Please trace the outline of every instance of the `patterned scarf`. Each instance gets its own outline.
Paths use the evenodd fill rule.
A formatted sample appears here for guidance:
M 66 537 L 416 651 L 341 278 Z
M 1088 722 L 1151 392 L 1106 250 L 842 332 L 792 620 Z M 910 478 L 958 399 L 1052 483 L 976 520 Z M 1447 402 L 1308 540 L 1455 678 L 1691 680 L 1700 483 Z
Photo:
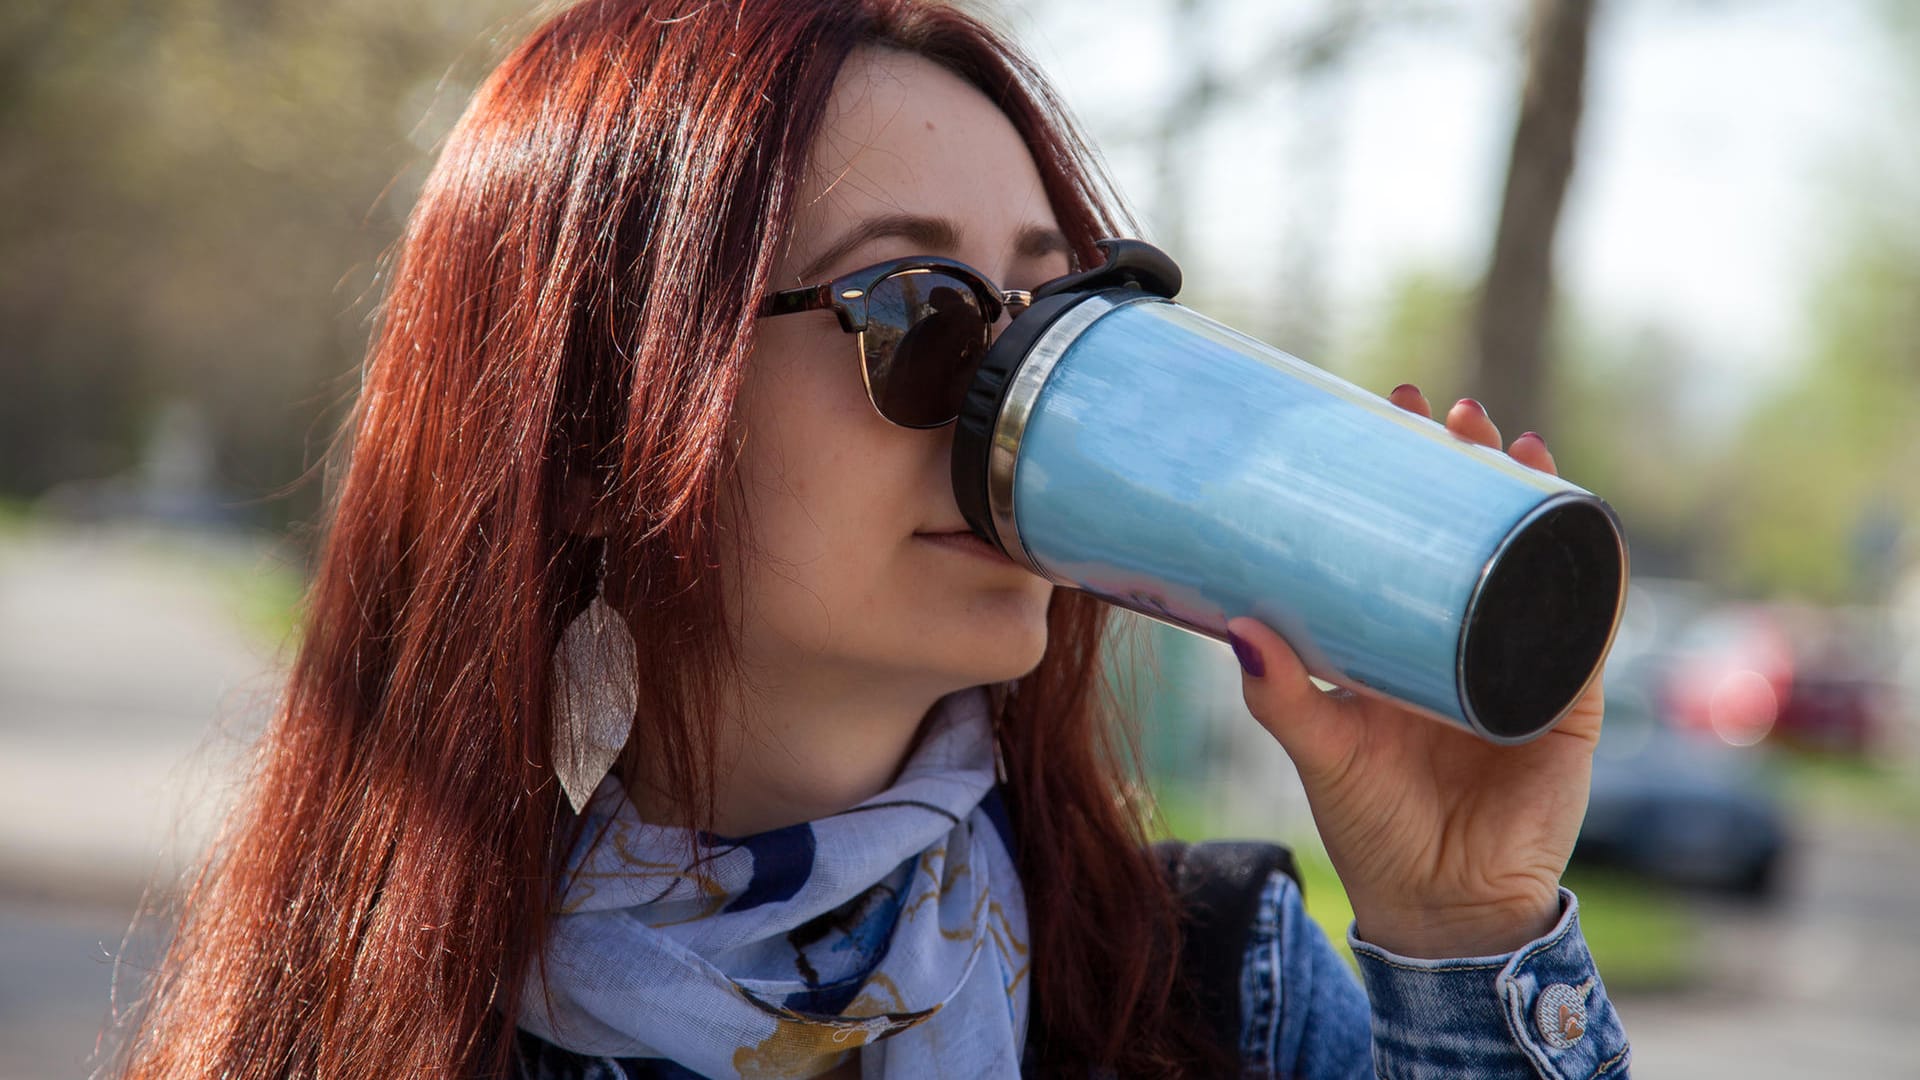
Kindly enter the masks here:
M 666 1058 L 710 1077 L 810 1077 L 832 1069 L 859 1047 L 863 1080 L 1017 1075 L 1026 1027 L 1029 959 L 1025 902 L 1009 849 L 1007 822 L 997 791 L 986 685 L 943 696 L 930 713 L 922 739 L 892 787 L 857 806 L 814 821 L 735 840 L 645 824 L 613 775 L 604 779 L 583 811 L 590 820 L 568 867 L 567 885 L 546 954 L 549 1001 L 536 964 L 528 979 L 522 1029 L 570 1051 L 612 1057 Z M 688 863 L 689 839 L 698 839 L 698 871 Z

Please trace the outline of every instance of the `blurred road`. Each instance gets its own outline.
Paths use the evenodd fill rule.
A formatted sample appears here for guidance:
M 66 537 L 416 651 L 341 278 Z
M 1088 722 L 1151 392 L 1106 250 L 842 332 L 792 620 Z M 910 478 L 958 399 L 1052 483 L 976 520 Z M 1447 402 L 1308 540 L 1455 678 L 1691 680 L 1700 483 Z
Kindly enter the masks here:
M 144 886 L 163 886 L 202 844 L 232 788 L 235 764 L 277 690 L 271 649 L 241 624 L 238 595 L 270 557 L 260 544 L 222 536 L 110 533 L 37 527 L 0 535 L 0 1080 L 77 1078 L 108 1008 L 112 966 Z M 144 958 L 137 941 L 128 959 Z
M 121 955 L 134 901 L 116 906 L 99 902 L 78 905 L 0 893 L 0 955 L 6 959 L 0 977 L 0 1080 L 71 1080 L 88 1075 L 96 1042 L 108 1018 L 115 982 L 113 956 Z M 138 955 L 150 962 L 158 947 L 153 937 L 145 937 L 126 953 L 129 969 Z M 139 971 L 123 969 L 119 975 L 120 1001 L 138 984 Z
M 0 878 L 13 890 L 37 891 L 42 877 L 59 896 L 92 889 L 121 894 L 153 868 L 178 864 L 178 852 L 198 850 L 237 759 L 277 690 L 268 646 L 240 625 L 238 592 L 268 556 L 260 545 L 218 536 L 110 534 L 79 530 L 34 529 L 0 538 Z
M 1798 857 L 1777 905 L 1707 904 L 1702 912 L 1707 973 L 1705 984 L 1681 994 L 1625 998 L 1618 1003 L 1634 1046 L 1636 1078 L 1920 1078 L 1920 840 L 1909 827 L 1844 819 L 1808 822 L 1799 835 Z
M 245 545 L 210 556 L 210 542 L 166 545 L 38 530 L 0 537 L 0 1080 L 77 1078 L 108 1014 L 114 955 L 136 968 L 119 974 L 122 998 L 157 951 L 156 929 L 147 925 L 122 949 L 142 886 L 160 882 L 199 844 L 230 788 L 235 755 L 277 691 L 271 650 L 241 627 L 227 595 L 265 556 Z M 1920 848 L 1909 829 L 1829 819 L 1805 824 L 1777 906 L 1709 905 L 1704 984 L 1682 993 L 1619 1000 L 1636 1048 L 1636 1078 L 1920 1078 Z

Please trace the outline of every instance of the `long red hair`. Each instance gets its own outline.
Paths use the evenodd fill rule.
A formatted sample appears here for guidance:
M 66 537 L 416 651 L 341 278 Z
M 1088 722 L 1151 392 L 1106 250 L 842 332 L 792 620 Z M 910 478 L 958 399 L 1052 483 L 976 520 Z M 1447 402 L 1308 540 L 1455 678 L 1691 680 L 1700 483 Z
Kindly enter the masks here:
M 340 468 L 286 692 L 258 751 L 248 791 L 184 893 L 178 927 L 125 1034 L 119 1066 L 126 1077 L 495 1076 L 508 1066 L 522 981 L 541 953 L 558 870 L 577 829 L 549 765 L 549 661 L 560 631 L 590 597 L 600 544 L 567 528 L 569 478 L 588 478 L 612 524 L 606 565 L 643 657 L 639 730 L 628 754 L 647 753 L 682 806 L 712 808 L 707 772 L 732 645 L 725 627 L 714 520 L 732 468 L 727 427 L 779 246 L 839 68 L 863 44 L 911 50 L 958 73 L 998 103 L 1030 146 L 1060 225 L 1086 259 L 1096 237 L 1122 232 L 1115 199 L 1042 79 L 1002 38 L 962 12 L 913 0 L 698 1 L 586 0 L 543 23 L 489 75 L 444 146 L 398 245 L 354 413 L 335 448 Z M 1101 660 L 1111 609 L 1084 593 L 1059 589 L 1052 599 L 1045 659 L 995 701 L 1030 918 L 1038 1060 L 1049 1074 L 1103 1062 L 1130 1076 L 1175 1072 L 1213 1052 L 1175 1002 L 1176 907 L 1145 845 L 1140 783 Z

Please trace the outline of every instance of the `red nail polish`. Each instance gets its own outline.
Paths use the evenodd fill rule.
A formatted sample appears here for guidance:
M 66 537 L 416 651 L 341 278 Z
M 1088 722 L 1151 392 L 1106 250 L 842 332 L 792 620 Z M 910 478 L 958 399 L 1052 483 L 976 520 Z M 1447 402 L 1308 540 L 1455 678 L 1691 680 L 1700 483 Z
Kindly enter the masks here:
M 1236 658 L 1247 673 L 1256 678 L 1264 677 L 1264 665 L 1259 654 L 1250 643 L 1229 630 L 1228 639 Z
M 1544 438 L 1536 432 L 1528 431 L 1523 433 L 1519 438 L 1531 438 L 1539 442 L 1544 446 L 1545 442 Z
M 1488 413 L 1483 405 L 1475 399 L 1469 398 L 1462 398 L 1455 404 L 1460 405 L 1466 405 L 1479 412 L 1484 416 Z

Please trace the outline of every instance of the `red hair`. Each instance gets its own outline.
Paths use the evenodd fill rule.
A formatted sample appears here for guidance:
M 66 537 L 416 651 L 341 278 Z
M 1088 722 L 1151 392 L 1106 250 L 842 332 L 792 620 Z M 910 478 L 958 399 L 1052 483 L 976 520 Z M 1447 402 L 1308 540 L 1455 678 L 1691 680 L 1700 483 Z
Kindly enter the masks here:
M 542 951 L 557 873 L 576 831 L 549 763 L 549 659 L 560 631 L 590 596 L 599 543 L 566 529 L 568 479 L 589 477 L 610 522 L 609 587 L 629 614 L 642 664 L 640 729 L 628 750 L 657 764 L 679 805 L 707 808 L 719 695 L 735 654 L 725 627 L 714 520 L 733 465 L 726 431 L 776 257 L 839 68 L 862 45 L 907 49 L 955 71 L 998 103 L 1030 147 L 1060 225 L 1086 261 L 1096 237 L 1122 231 L 1109 189 L 1037 72 L 998 35 L 951 8 L 905 0 L 711 3 L 586 0 L 543 23 L 487 78 L 447 141 L 399 242 L 355 411 L 334 450 L 342 461 L 286 693 L 258 750 L 250 788 L 183 896 L 183 914 L 121 1049 L 126 1077 L 493 1076 L 508 1066 L 522 980 Z M 1030 921 L 1038 1060 L 1048 1073 L 1104 1062 L 1129 1076 L 1173 1072 L 1214 1052 L 1175 1001 L 1176 906 L 1146 847 L 1138 778 L 1101 659 L 1111 609 L 1083 592 L 1054 593 L 1045 658 L 996 705 Z

